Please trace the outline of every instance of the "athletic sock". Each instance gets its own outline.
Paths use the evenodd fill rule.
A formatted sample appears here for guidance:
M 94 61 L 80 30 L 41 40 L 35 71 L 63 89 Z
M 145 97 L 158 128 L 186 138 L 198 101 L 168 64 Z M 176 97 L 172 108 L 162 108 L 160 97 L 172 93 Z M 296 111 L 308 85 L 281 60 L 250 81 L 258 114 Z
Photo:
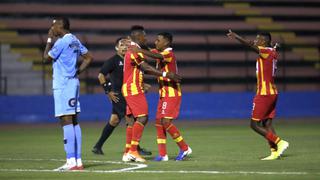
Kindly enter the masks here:
M 77 162 L 80 161 L 81 163 L 81 152 L 82 148 L 81 150 L 82 146 L 82 135 L 81 128 L 79 124 L 78 124 L 74 126 L 75 138 L 76 139 L 75 144 L 75 153 L 77 161 Z
M 125 153 L 126 153 L 130 150 L 131 146 L 132 134 L 132 128 L 133 130 L 132 126 L 127 126 L 126 131 L 126 140 Z
M 267 140 L 275 144 L 277 144 L 281 139 L 271 131 L 268 131 L 265 137 Z
M 171 123 L 164 123 L 163 125 L 166 130 L 171 136 L 177 144 L 179 146 L 180 150 L 186 151 L 188 149 L 188 145 L 185 142 L 183 138 L 180 134 L 179 130 L 177 129 L 175 125 L 170 122 Z
M 166 144 L 166 132 L 162 124 L 156 123 L 157 136 L 157 141 L 159 154 L 160 156 L 164 156 L 167 155 Z M 158 121 L 157 119 L 156 121 Z
M 133 151 L 137 151 L 137 146 L 139 145 L 140 139 L 141 139 L 144 128 L 144 125 L 141 123 L 137 121 L 136 121 L 133 126 L 132 131 L 132 135 L 131 146 L 130 150 Z
M 274 143 L 270 141 L 268 141 L 268 143 L 272 152 L 275 151 L 277 151 L 277 145 Z
M 107 140 L 112 133 L 115 128 L 114 126 L 113 126 L 108 122 L 105 126 L 99 139 L 95 146 L 97 148 L 101 149 L 106 140 Z
M 66 154 L 67 159 L 74 158 L 75 158 L 75 135 L 74 128 L 72 124 L 67 125 L 63 126 L 64 138 L 64 147 Z

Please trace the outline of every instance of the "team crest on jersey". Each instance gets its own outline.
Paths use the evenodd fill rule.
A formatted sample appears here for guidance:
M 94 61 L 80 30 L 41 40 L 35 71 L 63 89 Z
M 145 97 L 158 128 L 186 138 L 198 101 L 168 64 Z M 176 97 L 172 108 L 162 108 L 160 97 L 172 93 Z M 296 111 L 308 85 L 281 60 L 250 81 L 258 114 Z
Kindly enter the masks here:
M 75 98 L 71 98 L 68 102 L 69 106 L 71 107 L 75 107 L 76 103 L 76 99 Z
M 123 62 L 121 60 L 119 63 L 119 66 L 123 66 Z

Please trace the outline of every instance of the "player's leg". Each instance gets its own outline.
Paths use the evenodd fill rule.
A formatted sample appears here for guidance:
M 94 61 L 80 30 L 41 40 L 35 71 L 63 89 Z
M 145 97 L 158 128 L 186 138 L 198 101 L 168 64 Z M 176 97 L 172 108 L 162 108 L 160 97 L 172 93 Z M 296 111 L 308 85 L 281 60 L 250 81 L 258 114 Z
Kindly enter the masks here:
M 178 128 L 173 124 L 173 120 L 177 118 L 180 110 L 181 101 L 181 97 L 169 97 L 165 98 L 161 98 L 161 113 L 160 118 L 161 116 L 161 122 L 164 128 L 171 136 L 177 144 L 180 150 L 178 155 L 175 160 L 179 161 L 184 159 L 184 158 L 192 153 L 192 152 L 191 148 L 187 145 Z
M 132 131 L 132 135 L 131 146 L 129 151 L 128 154 L 131 158 L 133 160 L 137 162 L 145 162 L 146 160 L 142 157 L 140 155 L 137 148 L 140 142 L 143 132 L 144 128 L 148 121 L 148 116 L 140 116 L 142 117 L 137 117 L 136 120 L 133 125 Z
M 158 156 L 156 156 L 154 160 L 157 161 L 168 161 L 168 158 L 166 146 L 166 133 L 165 129 L 162 124 L 161 121 L 161 119 L 157 116 L 155 126 L 156 126 L 157 136 L 158 152 L 159 152 Z M 157 111 L 157 115 L 158 114 L 159 111 Z
M 275 131 L 272 124 L 272 120 L 275 116 L 276 107 L 277 99 L 277 95 L 275 95 L 270 97 L 270 112 L 268 113 L 268 117 L 269 121 L 267 121 L 267 125 L 266 123 L 267 128 L 275 134 Z M 277 151 L 278 156 L 281 156 L 285 150 L 289 147 L 289 143 L 286 141 L 281 139 L 277 144 Z
M 158 152 L 159 154 L 153 159 L 156 161 L 167 161 L 168 159 L 166 145 L 166 131 L 162 124 L 161 120 L 162 116 L 161 111 L 162 113 L 162 104 L 163 98 L 160 98 L 158 102 L 157 110 L 156 115 L 156 120 L 155 124 L 157 135 Z
M 261 159 L 262 160 L 273 160 L 278 159 L 277 146 L 274 142 L 267 140 L 268 143 L 270 147 L 270 152 L 271 152 L 269 156 L 266 157 Z M 272 119 L 266 119 L 261 122 L 263 127 L 268 131 L 270 131 L 274 133 L 275 134 L 276 134 L 274 130 L 271 125 L 272 121 Z
M 56 169 L 57 171 L 64 170 L 72 170 L 77 169 L 76 158 L 76 139 L 74 123 L 74 115 L 80 111 L 80 104 L 78 100 L 79 94 L 78 95 L 79 87 L 79 81 L 76 79 L 66 79 L 65 86 L 59 89 L 54 89 L 53 94 L 54 92 L 55 117 L 59 117 L 61 125 L 63 129 L 64 139 L 64 146 L 67 158 L 67 163 L 64 165 Z M 80 146 L 81 148 L 81 141 Z
M 126 117 L 125 115 L 126 125 L 126 141 L 124 153 L 122 159 L 122 161 L 126 161 L 124 162 L 130 161 L 129 156 L 128 158 L 127 154 L 129 151 L 131 147 L 132 133 L 132 128 L 134 123 L 134 119 L 132 115 L 127 115 Z
M 77 114 L 76 114 L 72 116 L 73 120 L 73 123 L 75 135 L 75 148 L 76 154 L 75 152 L 77 165 L 78 170 L 82 170 L 84 167 L 83 168 L 82 157 L 82 133 L 80 125 L 77 120 Z
M 276 144 L 277 144 L 277 148 L 279 142 L 281 146 L 285 141 L 284 141 L 279 138 L 274 132 L 271 128 L 264 127 L 263 122 L 264 121 L 266 121 L 266 119 L 271 119 L 274 117 L 275 113 L 275 108 L 276 96 L 256 96 L 254 100 L 254 104 L 253 108 L 252 117 L 250 125 L 252 129 L 256 132 L 261 135 L 271 143 Z M 279 154 L 280 155 L 278 151 L 277 152 L 272 160 L 278 158 Z M 286 147 L 285 146 L 285 142 L 283 147 L 288 148 Z
M 161 121 L 163 126 L 169 134 L 170 134 L 172 138 L 177 144 L 180 150 L 178 155 L 175 160 L 177 161 L 181 161 L 182 160 L 187 156 L 191 154 L 192 152 L 191 148 L 187 145 L 185 141 L 177 127 L 172 123 L 172 119 L 164 118 L 162 118 Z
M 99 155 L 103 155 L 102 147 L 105 142 L 110 136 L 115 128 L 116 127 L 117 127 L 120 122 L 120 120 L 117 114 L 112 114 L 109 121 L 105 126 L 103 130 L 99 139 L 95 145 L 92 150 L 92 152 Z
M 59 117 L 60 121 L 60 123 L 63 129 L 64 141 L 64 150 L 65 148 L 67 163 L 62 166 L 54 170 L 56 170 L 56 171 L 75 170 L 77 169 L 75 146 L 75 135 L 73 123 L 73 119 L 72 115 L 65 115 Z
M 274 133 L 275 135 L 276 133 L 272 125 L 272 119 L 268 118 L 270 119 L 263 120 L 262 122 L 262 126 L 268 131 L 270 131 Z M 277 145 L 274 143 L 270 141 L 268 141 L 269 147 L 270 145 L 271 152 L 276 152 L 277 150 Z
M 127 105 L 129 108 L 136 121 L 134 123 L 132 129 L 132 135 L 131 146 L 129 151 L 127 154 L 130 159 L 134 161 L 141 162 L 145 162 L 145 159 L 141 157 L 137 150 L 137 146 L 138 146 L 143 133 L 144 128 L 148 121 L 148 107 L 146 99 L 144 94 L 137 94 L 139 95 L 131 96 L 127 96 L 126 99 Z

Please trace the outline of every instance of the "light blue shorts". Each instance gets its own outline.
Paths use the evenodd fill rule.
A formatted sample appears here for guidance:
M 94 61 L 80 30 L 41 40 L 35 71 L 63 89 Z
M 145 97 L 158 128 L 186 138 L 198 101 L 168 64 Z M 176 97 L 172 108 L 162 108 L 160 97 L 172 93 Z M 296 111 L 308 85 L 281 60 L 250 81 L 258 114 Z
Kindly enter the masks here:
M 54 102 L 55 113 L 55 117 L 58 117 L 66 115 L 73 115 L 80 112 L 79 92 L 80 90 L 79 80 L 76 78 L 65 78 L 62 86 L 58 88 L 54 88 L 53 90 Z

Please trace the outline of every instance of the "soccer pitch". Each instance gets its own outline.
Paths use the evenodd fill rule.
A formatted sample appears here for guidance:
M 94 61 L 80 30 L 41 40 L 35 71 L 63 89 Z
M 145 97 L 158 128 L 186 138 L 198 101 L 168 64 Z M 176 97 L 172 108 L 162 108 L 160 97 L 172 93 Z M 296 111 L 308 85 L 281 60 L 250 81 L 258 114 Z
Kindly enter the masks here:
M 90 151 L 102 130 L 105 122 L 93 123 L 82 123 L 83 141 L 83 157 L 85 170 L 81 172 L 57 172 L 51 171 L 63 164 L 65 156 L 62 141 L 62 131 L 58 124 L 30 125 L 0 125 L 0 179 L 86 179 L 166 179 L 170 180 L 179 179 L 298 179 L 318 179 L 320 175 L 320 123 L 316 120 L 282 120 L 276 119 L 275 126 L 278 135 L 289 142 L 290 146 L 281 159 L 272 161 L 261 161 L 260 158 L 269 155 L 269 149 L 265 140 L 253 132 L 249 127 L 249 121 L 230 120 L 190 121 L 178 120 L 176 124 L 181 130 L 183 136 L 193 150 L 191 157 L 185 161 L 175 163 L 174 158 L 178 152 L 178 148 L 168 135 L 167 141 L 169 162 L 155 162 L 151 160 L 157 154 L 156 133 L 153 122 L 149 122 L 145 130 L 141 143 L 142 147 L 152 150 L 153 156 L 146 156 L 147 163 L 122 163 L 121 159 L 125 141 L 125 129 L 123 124 L 117 128 L 103 147 L 105 156 L 95 155 Z

